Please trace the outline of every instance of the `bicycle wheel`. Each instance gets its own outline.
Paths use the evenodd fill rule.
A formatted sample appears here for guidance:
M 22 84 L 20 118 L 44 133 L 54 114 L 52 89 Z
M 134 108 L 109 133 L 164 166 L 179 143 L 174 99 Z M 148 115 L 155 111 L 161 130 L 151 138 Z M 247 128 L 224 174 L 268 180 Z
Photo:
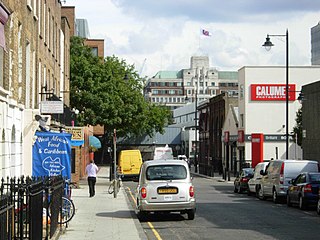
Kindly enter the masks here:
M 58 221 L 60 224 L 64 224 L 68 222 L 72 219 L 75 214 L 75 207 L 73 201 L 65 197 L 62 197 L 62 212 L 61 214 L 60 212 Z M 61 215 L 62 214 L 62 217 Z
M 114 191 L 114 181 L 112 181 L 109 186 L 108 191 L 109 194 L 112 194 Z

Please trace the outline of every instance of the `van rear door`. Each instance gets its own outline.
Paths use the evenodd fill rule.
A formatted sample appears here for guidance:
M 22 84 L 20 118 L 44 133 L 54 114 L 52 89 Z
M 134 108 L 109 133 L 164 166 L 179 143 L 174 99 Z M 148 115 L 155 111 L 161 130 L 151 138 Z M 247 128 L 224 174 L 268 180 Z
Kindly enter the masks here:
M 295 162 L 285 162 L 284 175 L 285 177 L 284 182 L 285 180 L 284 184 L 288 184 L 288 180 L 289 181 L 295 178 L 302 172 L 318 172 L 318 164 L 317 162 L 309 161 L 299 161 Z

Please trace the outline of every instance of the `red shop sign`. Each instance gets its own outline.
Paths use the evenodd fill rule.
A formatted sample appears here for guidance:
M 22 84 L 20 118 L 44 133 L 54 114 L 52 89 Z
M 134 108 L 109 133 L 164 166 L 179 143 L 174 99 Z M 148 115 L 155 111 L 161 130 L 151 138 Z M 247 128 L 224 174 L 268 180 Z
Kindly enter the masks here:
M 251 100 L 254 101 L 285 101 L 286 99 L 286 84 L 251 84 Z M 296 97 L 295 88 L 295 84 L 289 84 L 288 87 L 289 87 L 289 91 L 288 100 L 291 101 L 295 101 Z

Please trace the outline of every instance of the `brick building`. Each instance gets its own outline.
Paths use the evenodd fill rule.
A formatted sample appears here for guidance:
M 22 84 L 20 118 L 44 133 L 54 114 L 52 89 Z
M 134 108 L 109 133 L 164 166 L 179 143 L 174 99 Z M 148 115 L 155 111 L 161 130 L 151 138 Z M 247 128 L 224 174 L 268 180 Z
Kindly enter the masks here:
M 32 170 L 32 146 L 34 135 L 39 123 L 35 119 L 35 115 L 40 114 L 39 107 L 41 101 L 53 96 L 60 97 L 65 100 L 64 104 L 69 104 L 69 52 L 70 47 L 69 38 L 70 27 L 67 18 L 61 18 L 61 4 L 59 0 L 36 1 L 0 0 L 0 17 L 1 21 L 0 28 L 0 69 L 0 129 L 2 137 L 0 139 L 0 176 L 7 176 L 30 175 Z

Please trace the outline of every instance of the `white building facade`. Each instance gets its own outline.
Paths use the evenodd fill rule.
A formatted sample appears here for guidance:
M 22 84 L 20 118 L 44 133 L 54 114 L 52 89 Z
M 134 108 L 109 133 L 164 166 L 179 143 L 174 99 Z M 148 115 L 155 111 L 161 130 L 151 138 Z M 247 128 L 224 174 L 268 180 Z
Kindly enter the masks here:
M 239 166 L 235 169 L 238 169 L 252 164 L 253 155 L 256 150 L 252 148 L 252 134 L 259 134 L 262 136 L 260 153 L 263 160 L 278 159 L 286 159 L 286 125 L 286 96 L 285 92 L 286 82 L 286 71 L 285 67 L 254 67 L 244 67 L 239 70 L 239 94 L 238 99 L 239 103 L 238 112 L 238 132 L 235 136 L 234 124 L 229 127 L 226 123 L 223 130 L 223 141 L 226 147 L 223 149 L 224 162 L 233 161 Z M 289 67 L 289 119 L 289 134 L 291 135 L 296 122 L 296 114 L 301 105 L 297 99 L 302 86 L 320 79 L 320 67 L 315 66 Z M 290 139 L 289 142 L 289 150 L 288 159 L 302 159 L 302 149 Z M 254 139 L 256 142 L 261 140 Z

